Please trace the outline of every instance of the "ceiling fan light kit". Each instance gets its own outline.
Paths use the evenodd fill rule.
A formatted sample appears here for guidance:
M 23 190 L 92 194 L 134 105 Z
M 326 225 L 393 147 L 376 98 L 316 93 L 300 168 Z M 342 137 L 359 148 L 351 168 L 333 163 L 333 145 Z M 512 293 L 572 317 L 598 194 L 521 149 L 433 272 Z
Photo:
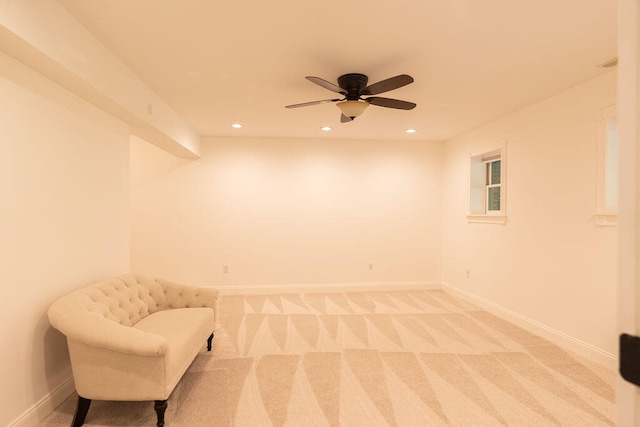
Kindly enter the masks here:
M 368 76 L 358 73 L 343 74 L 338 79 L 338 86 L 321 78 L 313 76 L 307 76 L 306 79 L 324 88 L 340 94 L 345 97 L 341 99 L 329 99 L 302 103 L 298 104 L 288 105 L 284 108 L 296 108 L 325 103 L 336 102 L 341 111 L 341 122 L 347 122 L 351 121 L 362 114 L 369 105 L 374 105 L 389 108 L 405 110 L 410 110 L 416 107 L 416 103 L 389 98 L 375 96 L 371 96 L 396 89 L 409 84 L 415 81 L 411 76 L 404 74 L 387 79 L 368 86 Z M 370 96 L 364 99 L 363 96 Z
M 342 101 L 336 104 L 340 109 L 344 115 L 352 120 L 361 115 L 369 105 L 367 102 L 359 100 L 348 100 Z

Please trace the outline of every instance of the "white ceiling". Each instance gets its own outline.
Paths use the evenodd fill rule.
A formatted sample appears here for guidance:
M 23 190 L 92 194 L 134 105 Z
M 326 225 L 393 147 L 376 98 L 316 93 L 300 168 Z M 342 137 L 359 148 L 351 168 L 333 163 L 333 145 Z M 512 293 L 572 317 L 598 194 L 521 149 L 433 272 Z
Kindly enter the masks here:
M 444 140 L 609 71 L 596 66 L 616 56 L 616 1 L 606 0 L 366 0 L 308 2 L 297 0 L 262 1 L 252 0 L 58 0 L 71 14 L 203 136 L 216 135 Z M 339 110 L 333 103 L 286 110 L 285 105 L 337 97 L 333 93 L 304 79 L 305 75 L 317 76 L 335 83 L 339 75 L 352 72 L 367 74 L 371 83 L 400 74 L 411 74 L 416 82 L 381 96 L 417 102 L 415 110 L 405 111 L 372 106 L 354 122 L 341 124 Z M 245 125 L 240 131 L 230 128 L 235 121 Z M 319 130 L 325 124 L 334 128 L 330 133 Z M 413 127 L 419 131 L 411 136 L 403 131 Z

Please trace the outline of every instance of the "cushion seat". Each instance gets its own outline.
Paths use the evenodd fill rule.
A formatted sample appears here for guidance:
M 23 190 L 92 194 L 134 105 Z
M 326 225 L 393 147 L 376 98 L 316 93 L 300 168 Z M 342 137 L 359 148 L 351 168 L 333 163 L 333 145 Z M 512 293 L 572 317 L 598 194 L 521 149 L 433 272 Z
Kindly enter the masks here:
M 207 337 L 211 334 L 214 324 L 213 310 L 209 308 L 179 308 L 160 311 L 148 316 L 131 327 L 144 332 L 160 336 L 166 339 L 168 343 L 168 349 L 165 360 L 166 377 L 175 379 L 175 384 L 168 386 L 173 389 L 202 347 Z

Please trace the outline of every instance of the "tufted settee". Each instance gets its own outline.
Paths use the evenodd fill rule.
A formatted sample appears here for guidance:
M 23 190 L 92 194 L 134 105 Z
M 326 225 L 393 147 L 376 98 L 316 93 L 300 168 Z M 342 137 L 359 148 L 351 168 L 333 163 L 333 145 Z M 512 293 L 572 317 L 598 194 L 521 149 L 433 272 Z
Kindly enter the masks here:
M 213 334 L 217 289 L 182 285 L 160 279 L 139 275 L 128 274 L 95 283 L 60 298 L 48 310 L 49 322 L 66 336 L 76 390 L 78 394 L 78 404 L 72 426 L 83 425 L 91 400 L 154 401 L 159 426 L 164 425 L 164 414 L 169 396 L 206 341 L 210 351 Z

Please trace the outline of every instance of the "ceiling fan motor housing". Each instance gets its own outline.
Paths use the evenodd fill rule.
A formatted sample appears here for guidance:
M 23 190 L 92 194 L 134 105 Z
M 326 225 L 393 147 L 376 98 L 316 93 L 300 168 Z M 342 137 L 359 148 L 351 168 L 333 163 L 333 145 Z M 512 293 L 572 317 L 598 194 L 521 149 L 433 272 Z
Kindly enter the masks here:
M 362 90 L 367 87 L 368 79 L 366 75 L 358 73 L 351 73 L 342 75 L 338 79 L 338 83 L 339 87 L 343 89 L 347 92 L 346 97 L 347 100 L 356 100 L 360 99 L 361 93 Z

